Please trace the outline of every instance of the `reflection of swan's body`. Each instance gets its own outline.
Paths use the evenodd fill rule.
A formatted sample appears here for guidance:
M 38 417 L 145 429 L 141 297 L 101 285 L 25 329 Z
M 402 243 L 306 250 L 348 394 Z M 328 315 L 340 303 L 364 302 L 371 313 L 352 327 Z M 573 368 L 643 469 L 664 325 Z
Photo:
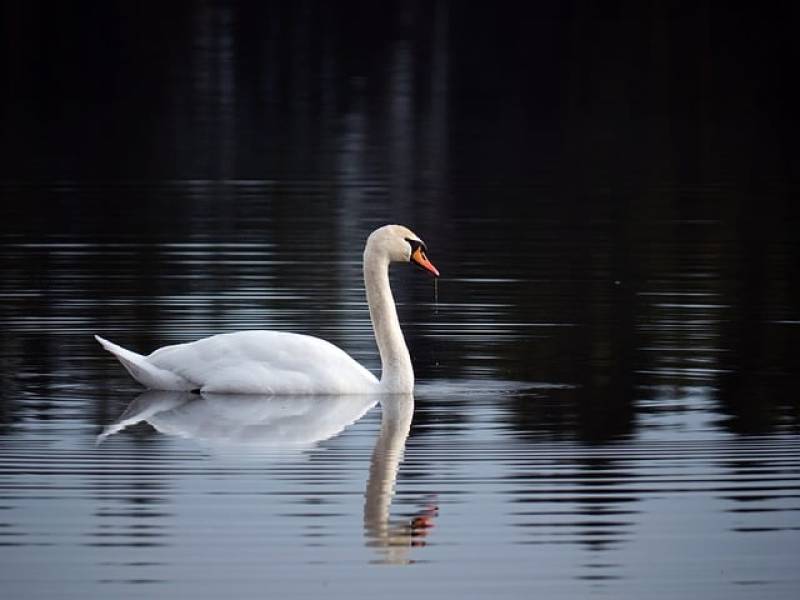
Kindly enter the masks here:
M 219 447 L 283 447 L 288 448 L 307 447 L 334 436 L 359 419 L 377 402 L 377 397 L 367 395 L 345 396 L 272 396 L 207 394 L 199 395 L 186 392 L 147 391 L 135 399 L 115 422 L 105 428 L 99 437 L 99 441 L 129 426 L 145 420 L 161 433 L 192 439 L 208 446 Z
M 262 396 L 198 395 L 184 392 L 148 391 L 135 398 L 118 419 L 106 427 L 98 438 L 98 443 L 129 426 L 145 420 L 162 433 L 192 439 L 206 446 L 243 449 L 254 448 L 303 448 L 332 437 L 363 416 L 378 400 L 378 396 Z M 390 513 L 396 478 L 413 416 L 414 400 L 409 393 L 381 397 L 382 415 L 381 430 L 372 453 L 364 505 L 364 529 L 368 545 L 380 550 L 382 562 L 407 563 L 409 548 L 417 544 L 430 526 L 436 508 L 428 507 L 414 518 L 391 520 Z
M 388 225 L 378 229 L 369 236 L 364 253 L 364 278 L 371 319 L 382 362 L 381 381 L 339 348 L 328 342 L 314 337 L 278 331 L 247 331 L 213 336 L 189 343 L 163 347 L 146 357 L 127 350 L 96 336 L 104 348 L 116 356 L 133 378 L 149 389 L 252 394 L 340 394 L 409 393 L 413 390 L 414 376 L 409 354 L 399 323 L 387 272 L 391 262 L 415 262 L 438 277 L 438 272 L 425 255 L 425 245 L 414 233 L 402 226 Z

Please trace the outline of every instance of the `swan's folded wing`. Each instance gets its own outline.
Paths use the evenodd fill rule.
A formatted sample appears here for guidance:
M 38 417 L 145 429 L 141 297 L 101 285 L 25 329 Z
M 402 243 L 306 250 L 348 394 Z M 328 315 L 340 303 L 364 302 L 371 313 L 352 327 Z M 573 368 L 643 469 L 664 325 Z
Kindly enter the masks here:
M 373 391 L 378 379 L 342 350 L 329 342 L 309 336 L 278 331 L 245 331 L 218 335 L 185 344 L 161 348 L 146 358 L 150 363 L 195 383 L 197 387 L 206 392 L 276 394 L 311 394 L 366 393 Z

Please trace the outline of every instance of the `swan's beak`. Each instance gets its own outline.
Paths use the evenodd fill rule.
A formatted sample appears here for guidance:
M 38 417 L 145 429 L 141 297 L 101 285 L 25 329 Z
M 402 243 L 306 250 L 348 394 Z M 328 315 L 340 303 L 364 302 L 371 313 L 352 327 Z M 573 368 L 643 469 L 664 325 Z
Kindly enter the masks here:
M 439 277 L 440 274 L 438 270 L 428 259 L 421 247 L 417 247 L 413 252 L 411 256 L 411 260 L 418 265 L 431 273 L 436 277 Z

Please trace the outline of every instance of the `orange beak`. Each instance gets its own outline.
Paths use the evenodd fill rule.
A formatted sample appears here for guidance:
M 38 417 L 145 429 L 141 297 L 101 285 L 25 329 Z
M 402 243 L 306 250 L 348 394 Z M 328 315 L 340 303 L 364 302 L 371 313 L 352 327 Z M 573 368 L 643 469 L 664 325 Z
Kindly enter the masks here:
M 411 260 L 419 266 L 433 274 L 435 277 L 439 277 L 440 274 L 438 270 L 428 259 L 421 247 L 417 247 L 413 252 L 411 256 Z

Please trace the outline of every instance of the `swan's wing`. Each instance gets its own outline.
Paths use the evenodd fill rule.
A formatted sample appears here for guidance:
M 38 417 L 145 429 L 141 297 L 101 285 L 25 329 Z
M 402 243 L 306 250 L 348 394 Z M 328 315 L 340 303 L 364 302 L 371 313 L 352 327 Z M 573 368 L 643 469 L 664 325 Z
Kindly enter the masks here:
M 149 363 L 189 381 L 204 392 L 278 394 L 341 394 L 370 392 L 377 383 L 377 379 L 342 350 L 330 343 L 315 337 L 276 331 L 246 331 L 213 336 L 189 343 L 161 348 L 146 358 Z

